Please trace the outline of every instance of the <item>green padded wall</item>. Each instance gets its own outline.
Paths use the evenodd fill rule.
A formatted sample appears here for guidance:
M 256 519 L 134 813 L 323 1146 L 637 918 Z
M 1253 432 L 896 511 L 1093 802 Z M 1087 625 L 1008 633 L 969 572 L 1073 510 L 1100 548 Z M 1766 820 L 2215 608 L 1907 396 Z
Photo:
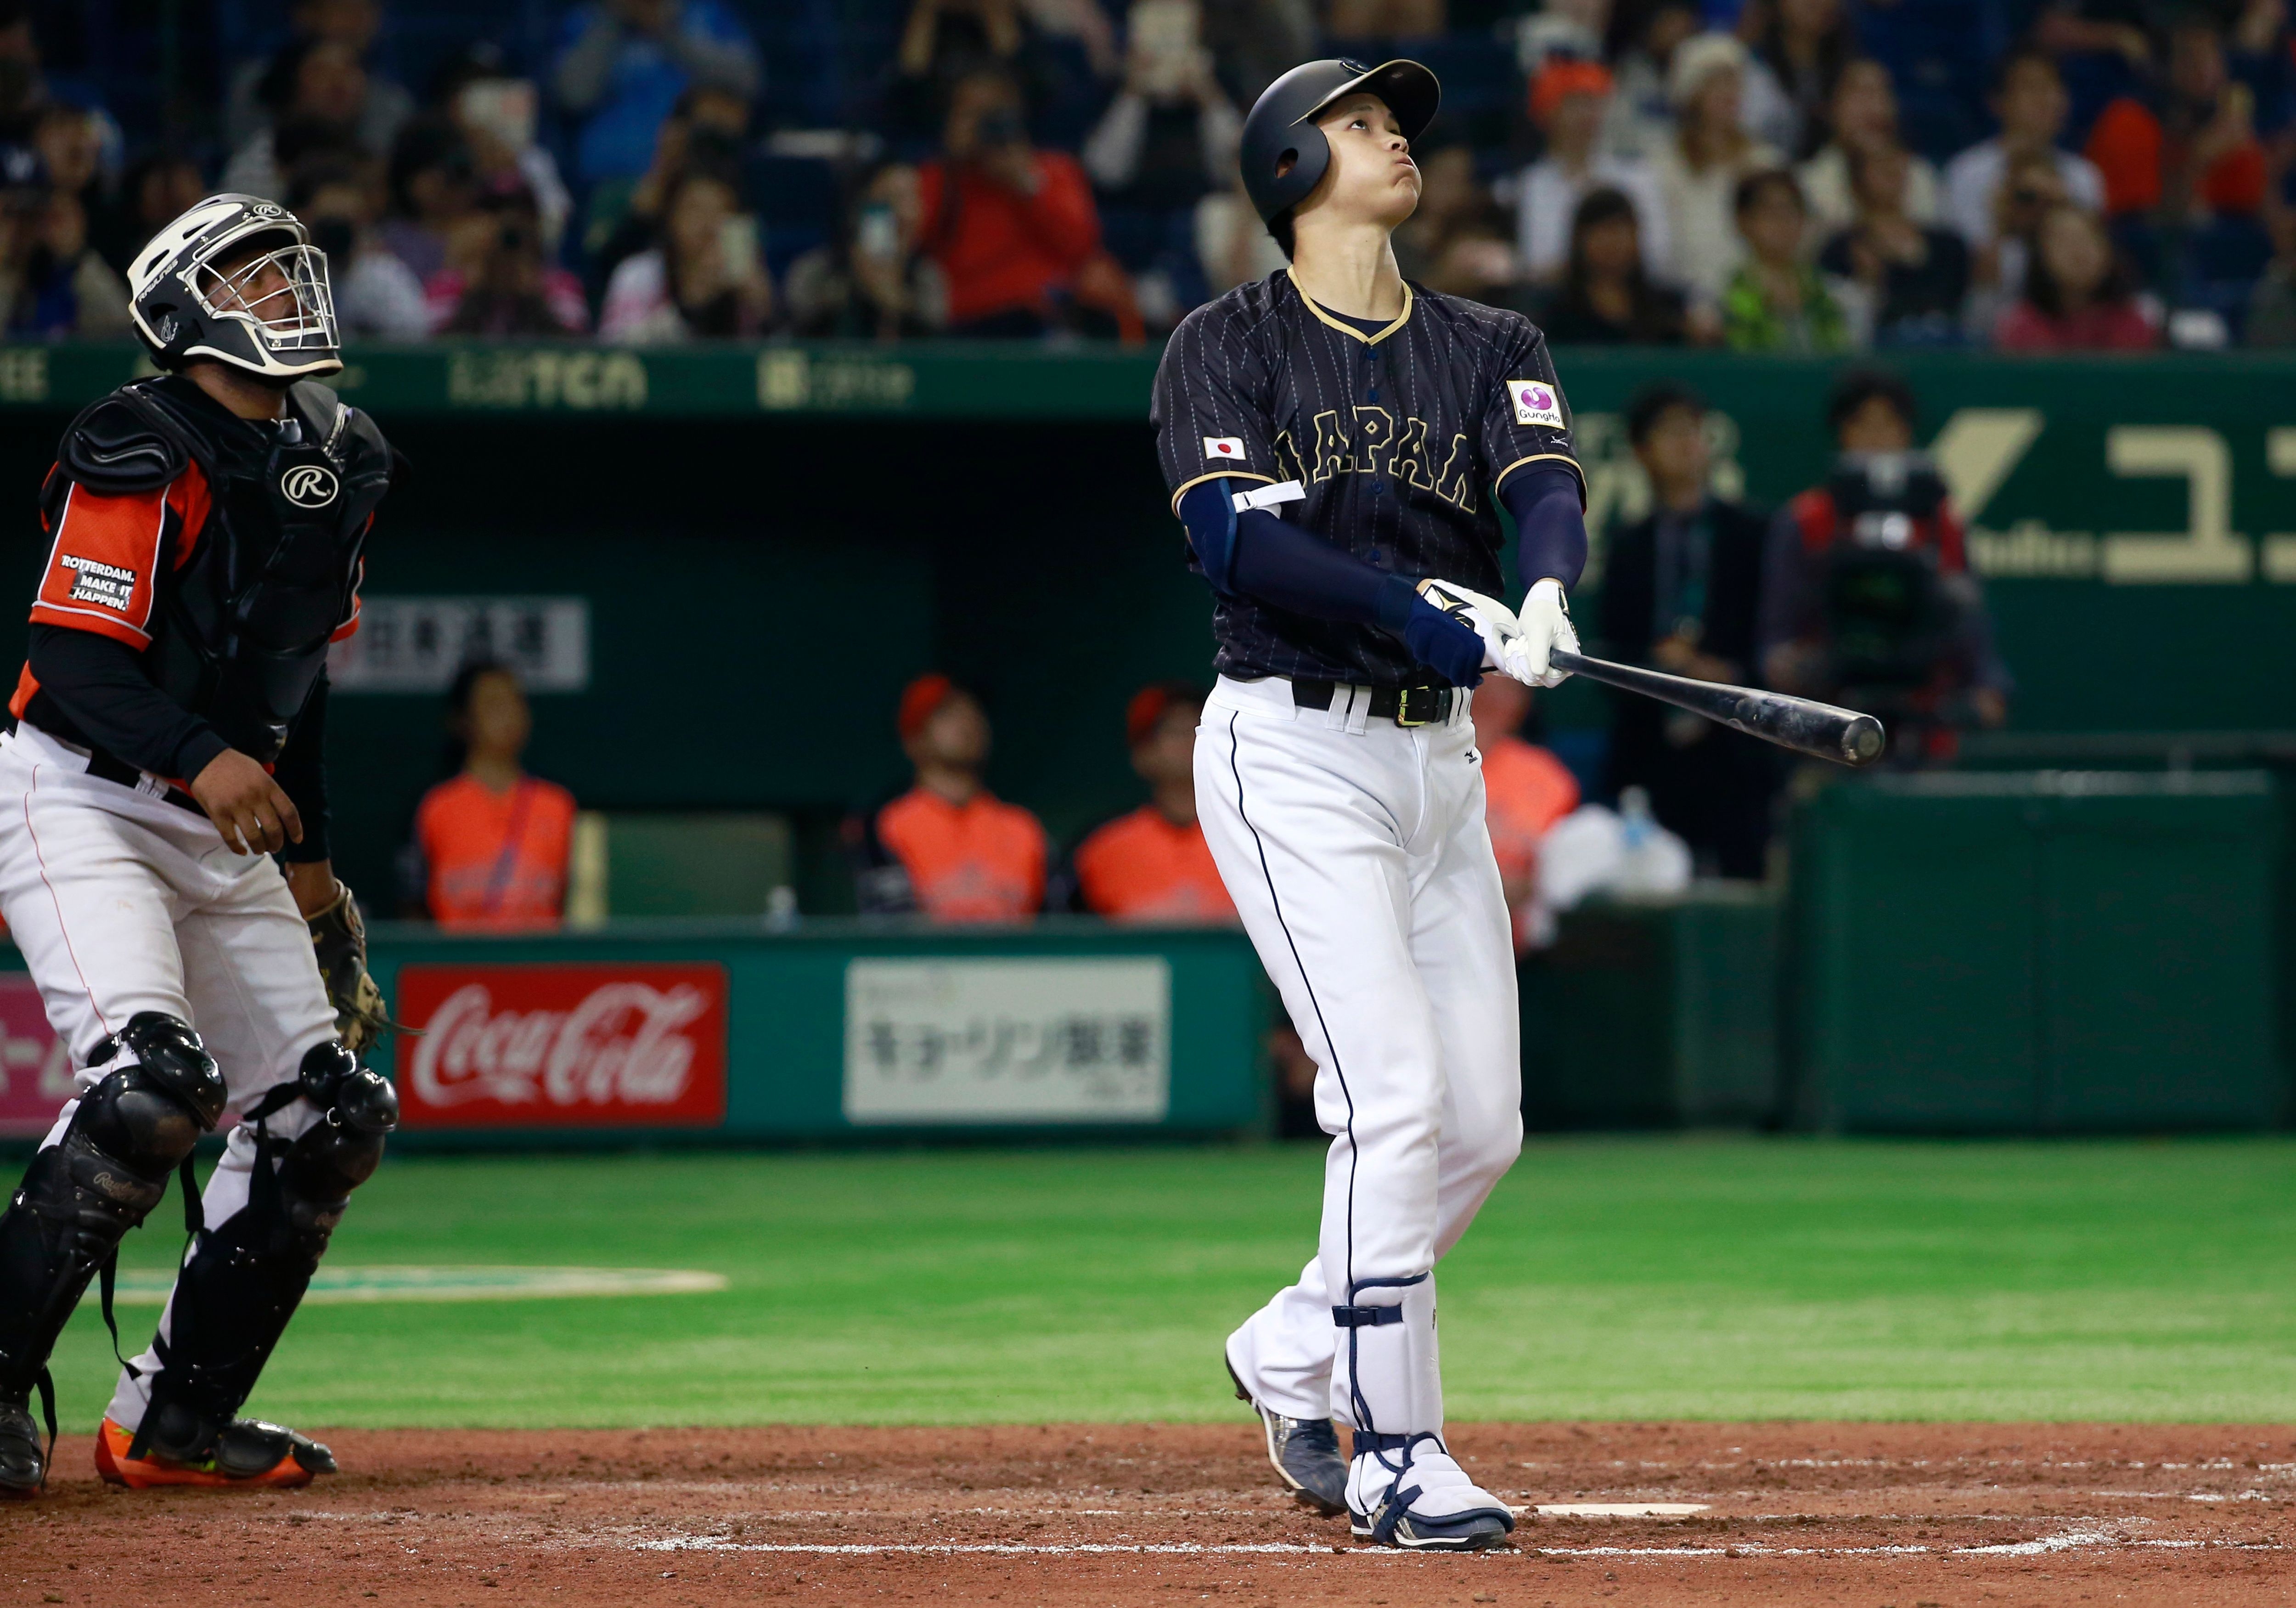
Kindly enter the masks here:
M 1826 788 L 1797 811 L 1792 931 L 1795 1110 L 1804 1124 L 1841 1130 L 1982 1132 L 2265 1127 L 2282 1117 L 2289 1088 L 2278 1032 L 2274 929 L 2281 830 L 2271 782 L 2260 772 L 2166 775 L 2053 773 L 1883 777 Z
M 1778 903 L 1773 890 L 1750 884 L 1700 884 L 1679 900 L 1600 900 L 1562 915 L 1553 948 L 1527 960 L 1521 972 L 1527 1120 L 1542 1128 L 1765 1124 L 1777 1115 Z

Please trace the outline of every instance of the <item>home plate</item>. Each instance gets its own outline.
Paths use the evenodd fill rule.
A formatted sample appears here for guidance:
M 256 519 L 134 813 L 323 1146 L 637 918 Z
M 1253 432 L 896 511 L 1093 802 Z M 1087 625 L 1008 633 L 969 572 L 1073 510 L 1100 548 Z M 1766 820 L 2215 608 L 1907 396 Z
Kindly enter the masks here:
M 1679 1518 L 1691 1516 L 1707 1510 L 1710 1505 L 1685 1503 L 1577 1503 L 1538 1505 L 1535 1511 L 1542 1516 L 1566 1518 L 1595 1517 L 1648 1518 Z

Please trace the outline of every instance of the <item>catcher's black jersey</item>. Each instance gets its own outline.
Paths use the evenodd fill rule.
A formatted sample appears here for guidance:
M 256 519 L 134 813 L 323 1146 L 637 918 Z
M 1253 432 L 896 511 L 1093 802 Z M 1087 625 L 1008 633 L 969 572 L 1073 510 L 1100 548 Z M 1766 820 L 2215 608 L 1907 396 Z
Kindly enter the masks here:
M 1403 315 L 1382 329 L 1366 332 L 1324 310 L 1281 271 L 1197 308 L 1174 332 L 1159 367 L 1152 415 L 1174 505 L 1190 487 L 1218 474 L 1247 483 L 1299 481 L 1306 499 L 1271 509 L 1365 561 L 1414 579 L 1437 576 L 1496 596 L 1502 585 L 1497 487 L 1514 470 L 1546 461 L 1577 467 L 1568 413 L 1542 333 L 1521 315 L 1406 286 Z M 1388 685 L 1417 685 L 1429 677 L 1396 637 L 1372 626 L 1312 619 L 1241 597 L 1218 596 L 1215 614 L 1218 670 L 1242 678 L 1274 675 Z

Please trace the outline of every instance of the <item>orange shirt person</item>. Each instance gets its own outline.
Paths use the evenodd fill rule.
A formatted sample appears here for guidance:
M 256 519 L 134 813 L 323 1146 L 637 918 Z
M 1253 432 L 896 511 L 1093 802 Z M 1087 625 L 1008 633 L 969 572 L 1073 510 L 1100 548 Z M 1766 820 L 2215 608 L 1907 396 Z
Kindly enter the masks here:
M 914 785 L 877 811 L 866 828 L 856 881 L 859 907 L 867 914 L 919 913 L 937 922 L 955 923 L 1029 920 L 1042 906 L 1046 882 L 1047 841 L 1042 826 L 1029 810 L 995 799 L 981 781 L 991 742 L 990 726 L 978 701 L 943 675 L 929 672 L 903 692 L 897 726 L 915 774 Z
M 479 664 L 464 668 L 450 691 L 448 719 L 453 734 L 465 752 L 460 773 L 429 790 L 416 810 L 415 838 L 425 864 L 425 905 L 433 921 L 448 929 L 505 932 L 554 929 L 562 919 L 576 806 L 568 790 L 525 773 L 519 763 L 531 732 L 531 712 L 515 673 L 504 665 Z
M 1573 774 L 1548 750 L 1527 742 L 1517 734 L 1532 704 L 1530 688 L 1505 677 L 1486 677 L 1474 691 L 1472 713 L 1484 771 L 1487 823 L 1513 923 L 1517 953 L 1530 948 L 1539 844 L 1549 829 L 1578 808 L 1581 792 Z
M 1136 694 L 1127 708 L 1127 732 L 1134 768 L 1152 790 L 1150 801 L 1088 833 L 1072 857 L 1076 907 L 1120 923 L 1234 925 L 1238 916 L 1211 857 L 1197 817 L 1193 773 L 1193 742 L 1204 697 L 1201 690 L 1185 683 L 1152 685 Z

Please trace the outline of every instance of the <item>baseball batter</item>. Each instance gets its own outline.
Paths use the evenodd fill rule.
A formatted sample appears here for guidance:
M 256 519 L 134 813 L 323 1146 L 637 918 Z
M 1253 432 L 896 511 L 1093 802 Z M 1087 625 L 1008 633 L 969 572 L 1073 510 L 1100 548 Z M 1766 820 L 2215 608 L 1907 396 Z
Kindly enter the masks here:
M 237 1415 L 308 1284 L 351 1190 L 373 1173 L 398 1111 L 392 1087 L 355 1058 L 384 1019 L 355 904 L 331 872 L 323 747 L 328 644 L 357 628 L 362 548 L 396 459 L 373 423 L 312 379 L 341 369 L 326 265 L 298 219 L 268 201 L 224 194 L 203 201 L 161 230 L 131 263 L 132 318 L 161 374 L 126 385 L 85 410 L 67 431 L 41 498 L 49 553 L 32 609 L 29 654 L 0 742 L 0 909 L 77 1068 L 77 1097 L 66 1104 L 0 1219 L 0 1494 L 29 1496 L 42 1488 L 57 1423 L 47 1364 L 55 1339 L 93 1278 L 110 1276 L 119 1239 L 150 1213 L 180 1168 L 193 1240 L 152 1346 L 124 1367 L 99 1432 L 95 1463 L 104 1479 L 123 1485 L 298 1485 L 335 1467 L 326 1448 L 291 1431 Z M 193 1188 L 193 1146 L 232 1105 L 242 1114 L 201 1200 Z M 29 1410 L 41 1395 L 45 1441 Z
M 1266 90 L 1248 118 L 1241 149 L 1246 188 L 1292 266 L 1200 308 L 1176 331 L 1160 365 L 1153 407 L 1161 463 L 1197 568 L 1214 590 L 1218 679 L 1194 749 L 1201 819 L 1219 872 L 1317 1067 L 1317 1118 L 1332 1136 L 1317 1255 L 1226 1342 L 1229 1371 L 1264 1421 L 1271 1461 L 1304 1503 L 1349 1516 L 1357 1536 L 1397 1548 L 1469 1549 L 1502 1544 L 1513 1518 L 1455 1462 L 1444 1441 L 1433 1271 L 1520 1150 L 1518 1026 L 1509 918 L 1488 834 L 1467 694 L 1487 670 L 1551 686 L 1550 653 L 1577 647 L 1563 597 L 1586 560 L 1583 492 L 1564 403 L 1540 332 L 1521 316 L 1406 284 L 1389 242 L 1420 196 L 1409 145 L 1435 114 L 1440 90 L 1423 65 L 1321 61 L 1296 68 Z M 1515 520 L 1529 594 L 1518 615 L 1500 604 L 1503 503 Z M 1333 1416 L 1352 1428 L 1350 1456 L 1341 1456 Z

